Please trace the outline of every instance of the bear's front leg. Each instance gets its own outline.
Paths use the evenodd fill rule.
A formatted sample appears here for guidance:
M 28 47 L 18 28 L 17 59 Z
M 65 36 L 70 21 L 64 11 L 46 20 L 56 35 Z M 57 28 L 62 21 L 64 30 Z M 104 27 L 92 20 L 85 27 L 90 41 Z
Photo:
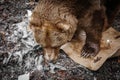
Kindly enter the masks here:
M 100 49 L 100 43 L 101 39 L 104 26 L 105 22 L 104 24 L 105 20 L 104 11 L 102 10 L 97 10 L 93 12 L 91 21 L 91 25 L 86 27 L 85 28 L 86 36 L 86 40 L 81 52 L 82 52 L 81 56 L 87 58 L 87 57 L 96 56 Z

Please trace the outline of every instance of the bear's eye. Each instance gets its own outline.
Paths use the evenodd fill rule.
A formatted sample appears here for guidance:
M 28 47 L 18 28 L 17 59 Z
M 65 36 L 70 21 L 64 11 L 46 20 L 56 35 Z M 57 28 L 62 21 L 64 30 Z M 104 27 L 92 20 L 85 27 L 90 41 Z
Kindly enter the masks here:
M 57 25 L 58 29 L 62 32 L 65 32 L 69 30 L 70 26 L 70 25 L 63 23 L 58 23 Z

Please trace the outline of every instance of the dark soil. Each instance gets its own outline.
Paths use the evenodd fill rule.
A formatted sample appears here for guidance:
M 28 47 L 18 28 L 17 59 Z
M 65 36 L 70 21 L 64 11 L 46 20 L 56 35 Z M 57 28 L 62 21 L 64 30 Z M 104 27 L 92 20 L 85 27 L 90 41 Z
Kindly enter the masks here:
M 42 49 L 39 45 L 33 46 L 25 46 L 27 45 L 23 43 L 23 39 L 25 42 L 28 38 L 27 37 L 23 38 L 23 34 L 22 31 L 18 31 L 16 25 L 16 24 L 22 22 L 25 18 L 26 13 L 27 15 L 27 10 L 33 10 L 34 7 L 37 3 L 30 5 L 32 4 L 25 4 L 29 2 L 28 0 L 0 0 L 0 80 L 18 80 L 18 77 L 26 73 L 30 73 L 30 80 L 120 80 L 120 62 L 118 61 L 118 57 L 116 58 L 110 59 L 105 62 L 101 68 L 97 71 L 92 71 L 85 68 L 74 62 L 68 57 L 64 53 L 63 51 L 60 51 L 59 59 L 56 62 L 58 63 L 54 64 L 50 63 L 49 66 L 44 66 L 44 61 L 40 62 L 42 60 L 39 60 L 42 55 Z M 120 31 L 120 15 L 118 15 L 113 25 L 116 30 Z M 16 30 L 18 34 L 19 32 L 19 35 L 14 35 L 12 38 L 12 36 L 15 32 Z M 39 65 L 42 64 L 41 68 L 35 67 Z M 26 51 L 26 53 L 24 52 L 25 54 L 22 54 L 23 52 L 24 51 Z M 52 68 L 54 68 L 54 71 L 52 71 Z M 36 61 L 38 61 L 39 62 L 37 64 Z M 28 24 L 28 22 L 25 23 Z

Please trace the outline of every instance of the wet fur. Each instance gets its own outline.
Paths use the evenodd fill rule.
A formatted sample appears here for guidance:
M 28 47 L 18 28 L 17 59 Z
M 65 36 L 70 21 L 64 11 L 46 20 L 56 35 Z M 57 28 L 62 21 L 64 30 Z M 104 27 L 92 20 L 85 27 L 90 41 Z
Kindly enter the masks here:
M 94 56 L 99 52 L 100 48 L 100 41 L 102 36 L 102 32 L 107 29 L 112 22 L 113 22 L 114 18 L 118 11 L 119 5 L 119 0 L 116 0 L 117 1 L 117 7 L 115 2 L 113 6 L 109 5 L 110 4 L 115 0 L 40 0 L 38 4 L 35 8 L 32 15 L 30 23 L 30 27 L 34 34 L 34 36 L 36 40 L 39 44 L 43 46 L 45 53 L 48 48 L 49 48 L 52 50 L 54 50 L 52 54 L 57 55 L 59 50 L 59 47 L 72 39 L 72 38 L 78 38 L 78 35 L 81 30 L 81 29 L 85 30 L 87 36 L 86 38 L 86 42 L 82 50 L 82 56 L 85 57 Z M 53 57 L 49 60 L 53 60 L 54 59 Z M 115 7 L 112 9 L 111 11 L 111 7 Z M 56 50 L 57 47 L 57 51 Z M 47 52 L 49 52 L 48 50 Z M 54 52 L 55 50 L 56 52 Z M 51 57 L 50 55 L 49 57 Z M 74 37 L 73 36 L 74 34 Z

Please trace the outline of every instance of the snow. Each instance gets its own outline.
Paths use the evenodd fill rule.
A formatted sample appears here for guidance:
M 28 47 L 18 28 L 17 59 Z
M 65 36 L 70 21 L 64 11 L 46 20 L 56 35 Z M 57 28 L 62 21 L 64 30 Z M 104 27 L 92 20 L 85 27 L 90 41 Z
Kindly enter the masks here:
M 12 55 L 17 56 L 19 57 L 18 62 L 22 62 L 23 58 L 22 53 L 21 55 L 21 51 L 18 51 L 16 52 Z
M 3 63 L 3 64 L 7 64 L 9 61 L 11 57 L 12 56 L 10 52 L 8 54 L 8 58 L 4 58 Z
M 49 62 L 50 67 L 50 71 L 51 73 L 55 73 L 54 69 L 55 71 L 55 68 L 62 70 L 66 70 L 66 68 L 56 64 L 50 63 Z
M 18 80 L 29 80 L 29 72 L 28 74 L 20 75 L 18 78 Z
M 28 10 L 27 11 L 28 20 L 31 20 L 30 16 L 32 15 L 32 11 Z
M 43 60 L 43 56 L 41 55 L 42 56 L 36 57 L 35 62 L 35 67 L 36 65 L 38 70 L 42 70 L 43 68 L 42 64 Z

